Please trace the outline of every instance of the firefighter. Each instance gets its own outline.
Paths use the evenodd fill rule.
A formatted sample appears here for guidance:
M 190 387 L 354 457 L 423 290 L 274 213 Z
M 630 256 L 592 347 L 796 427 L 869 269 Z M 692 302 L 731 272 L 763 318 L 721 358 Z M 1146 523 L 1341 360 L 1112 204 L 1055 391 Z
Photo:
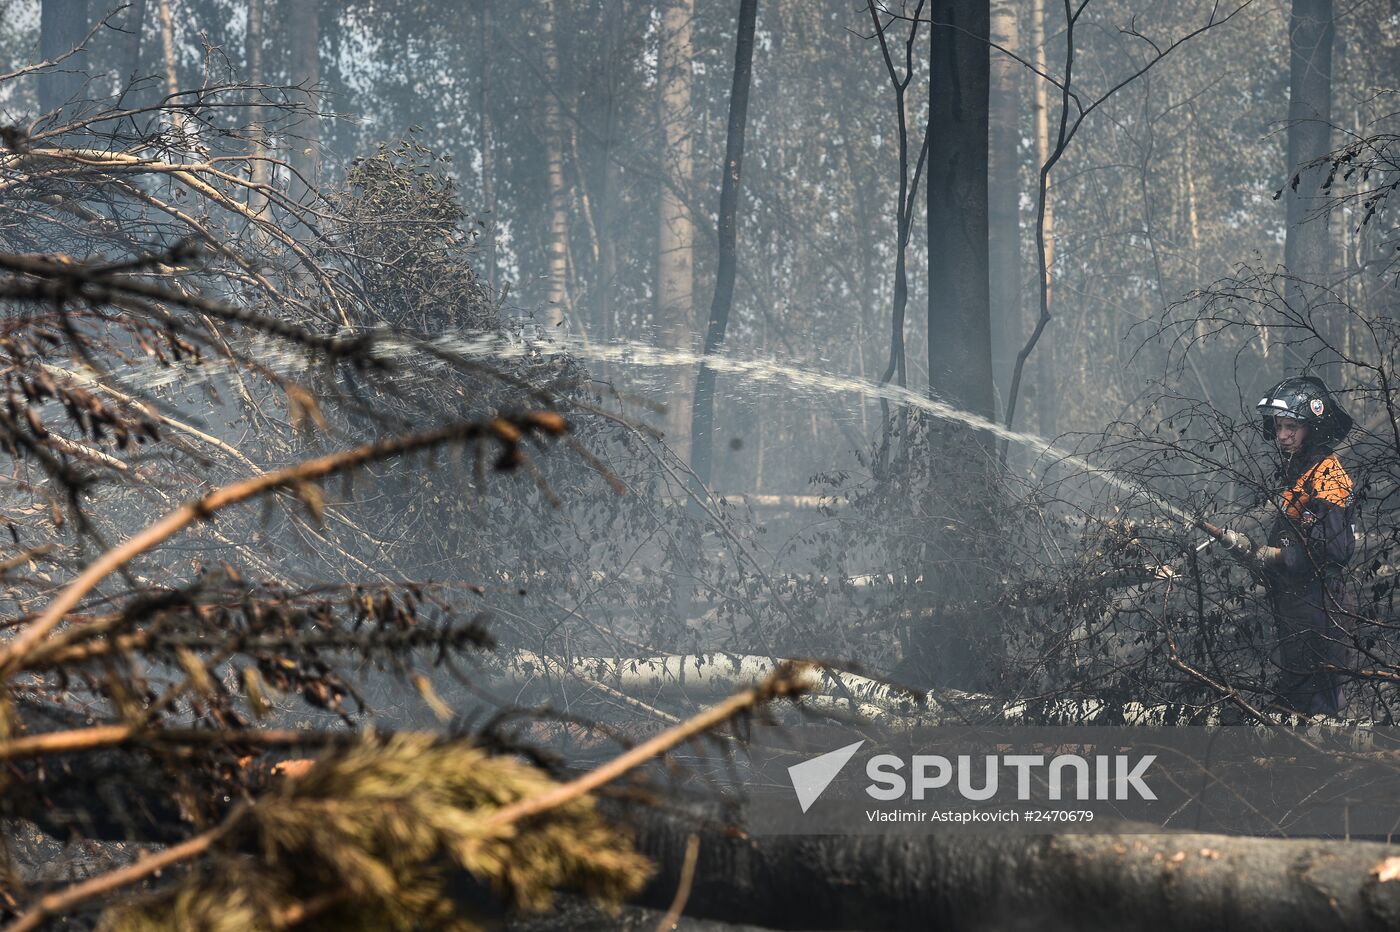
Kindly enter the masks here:
M 1342 572 L 1355 551 L 1351 479 L 1335 451 L 1354 423 L 1318 378 L 1294 376 L 1277 383 L 1257 405 L 1264 436 L 1276 443 L 1281 457 L 1275 517 L 1265 543 L 1256 548 L 1241 534 L 1229 530 L 1222 539 L 1232 551 L 1261 569 L 1278 633 L 1278 673 L 1275 685 L 1277 703 L 1303 714 L 1341 715 L 1346 705 L 1341 671 L 1349 668 L 1351 619 Z

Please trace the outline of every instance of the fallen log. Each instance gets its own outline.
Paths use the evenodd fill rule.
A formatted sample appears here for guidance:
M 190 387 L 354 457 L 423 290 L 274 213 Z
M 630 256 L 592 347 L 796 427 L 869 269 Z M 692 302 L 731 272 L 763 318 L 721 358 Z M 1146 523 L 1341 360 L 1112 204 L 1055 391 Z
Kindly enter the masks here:
M 527 686 L 541 677 L 573 676 L 582 682 L 602 683 L 638 699 L 668 693 L 694 699 L 713 698 L 750 688 L 767 678 L 782 660 L 769 657 L 718 652 L 617 659 L 598 657 L 553 658 L 522 650 L 503 656 L 504 663 L 493 672 L 514 687 Z M 845 699 L 868 707 L 909 712 L 937 712 L 939 705 L 933 693 L 911 689 L 863 676 L 814 665 L 802 667 L 799 677 L 805 690 Z
M 659 871 L 640 901 L 664 909 L 681 881 L 681 856 L 692 832 L 701 838 L 685 912 L 688 916 L 786 929 L 930 930 L 1145 930 L 1281 928 L 1335 932 L 1400 928 L 1400 847 L 1372 842 L 1251 838 L 1197 834 L 1161 835 L 969 836 L 752 836 L 714 821 L 698 827 L 689 820 L 634 808 L 626 817 L 635 826 L 640 848 L 657 862 Z
M 878 720 L 882 725 L 941 726 L 969 724 L 1177 726 L 1235 725 L 1243 723 L 1241 711 L 1226 702 L 1205 706 L 1170 703 L 1114 702 L 1090 698 L 1020 700 L 947 689 L 918 689 L 813 663 L 800 674 L 806 693 L 799 701 L 809 708 Z M 713 652 L 630 658 L 585 657 L 555 658 L 521 650 L 500 655 L 484 668 L 486 675 L 514 689 L 546 687 L 561 678 L 571 678 L 586 691 L 600 686 L 642 703 L 710 700 L 752 687 L 763 680 L 781 660 L 763 656 Z M 1370 723 L 1313 717 L 1309 724 L 1366 728 Z

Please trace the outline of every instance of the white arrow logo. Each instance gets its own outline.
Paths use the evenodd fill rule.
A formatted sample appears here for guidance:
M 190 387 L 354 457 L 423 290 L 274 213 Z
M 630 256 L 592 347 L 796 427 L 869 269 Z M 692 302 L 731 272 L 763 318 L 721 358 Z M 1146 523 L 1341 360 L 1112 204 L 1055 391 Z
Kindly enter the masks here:
M 791 781 L 803 813 L 817 800 L 844 767 L 866 741 L 862 740 L 795 765 L 788 768 Z

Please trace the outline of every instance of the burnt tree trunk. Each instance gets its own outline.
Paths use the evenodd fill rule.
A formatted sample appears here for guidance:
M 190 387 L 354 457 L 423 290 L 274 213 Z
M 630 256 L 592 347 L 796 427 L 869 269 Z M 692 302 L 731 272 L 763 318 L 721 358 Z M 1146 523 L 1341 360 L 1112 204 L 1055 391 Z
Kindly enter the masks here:
M 1332 252 L 1326 214 L 1320 210 L 1327 200 L 1321 188 L 1329 175 L 1327 164 L 1308 166 L 1309 162 L 1325 156 L 1331 149 L 1331 105 L 1332 59 L 1335 30 L 1332 0 L 1293 0 L 1290 21 L 1289 61 L 1290 83 L 1287 141 L 1288 177 L 1284 187 L 1287 215 L 1284 264 L 1290 276 L 1285 287 L 1285 300 L 1294 314 L 1308 316 L 1325 304 L 1331 269 Z M 1301 368 L 1312 354 L 1309 347 L 1295 346 L 1288 355 L 1293 368 Z M 1318 315 L 1313 319 L 1323 337 L 1333 339 L 1331 322 Z
M 892 300 L 890 349 L 887 367 L 881 378 L 881 385 L 893 380 L 901 387 L 907 387 L 907 361 L 904 335 L 908 294 L 907 251 L 912 229 L 913 204 L 917 191 L 911 192 L 909 135 L 906 106 L 906 95 L 914 73 L 912 56 L 923 5 L 922 1 L 915 7 L 905 47 L 905 65 L 902 75 L 895 64 L 886 32 L 894 21 L 882 23 L 880 16 L 882 9 L 872 0 L 868 0 L 867 6 L 880 46 L 885 65 L 895 96 L 896 125 L 899 168 L 899 186 L 896 205 L 896 261 Z M 928 136 L 925 132 L 925 146 L 920 153 L 913 183 L 916 190 L 918 174 L 926 157 Z M 886 433 L 890 427 L 888 403 L 882 401 Z
M 989 52 L 990 6 L 988 0 L 938 0 L 931 4 L 929 144 L 926 187 L 928 248 L 928 351 L 930 396 L 989 421 L 994 418 L 989 271 L 988 185 L 990 60 Z M 996 691 L 995 621 L 979 603 L 988 592 L 988 556 L 995 542 L 995 446 L 991 434 L 947 422 L 928 423 L 929 441 L 921 503 L 925 531 L 919 560 L 922 601 L 933 606 L 960 604 L 973 610 L 957 614 L 939 613 L 940 621 L 912 631 L 904 672 L 924 681 L 981 692 Z
M 928 335 L 930 394 L 987 419 L 993 418 L 989 273 L 988 203 L 989 54 L 986 42 L 990 24 L 988 0 L 937 0 L 931 6 L 931 45 L 930 140 L 926 189 L 929 272 Z M 984 433 L 977 442 L 990 450 L 990 440 Z
M 737 266 L 737 229 L 741 174 L 753 55 L 757 0 L 740 0 L 735 60 L 729 114 L 727 142 L 718 225 L 719 259 L 716 284 L 704 346 L 705 356 L 716 353 L 724 339 L 732 306 Z M 692 468 L 700 483 L 709 484 L 712 458 L 715 371 L 702 363 L 696 382 L 692 424 Z

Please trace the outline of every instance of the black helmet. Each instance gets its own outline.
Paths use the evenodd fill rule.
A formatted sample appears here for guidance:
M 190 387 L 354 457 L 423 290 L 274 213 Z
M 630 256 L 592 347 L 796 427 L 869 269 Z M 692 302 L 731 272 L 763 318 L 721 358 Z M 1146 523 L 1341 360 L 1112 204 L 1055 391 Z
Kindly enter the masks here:
M 1322 443 L 1334 444 L 1340 442 L 1352 428 L 1353 420 L 1332 397 L 1325 384 L 1318 378 L 1310 376 L 1286 378 L 1272 388 L 1256 407 L 1261 417 L 1261 429 L 1267 438 L 1274 439 L 1274 418 L 1287 418 L 1299 420 L 1309 427 L 1308 441 L 1310 445 Z

